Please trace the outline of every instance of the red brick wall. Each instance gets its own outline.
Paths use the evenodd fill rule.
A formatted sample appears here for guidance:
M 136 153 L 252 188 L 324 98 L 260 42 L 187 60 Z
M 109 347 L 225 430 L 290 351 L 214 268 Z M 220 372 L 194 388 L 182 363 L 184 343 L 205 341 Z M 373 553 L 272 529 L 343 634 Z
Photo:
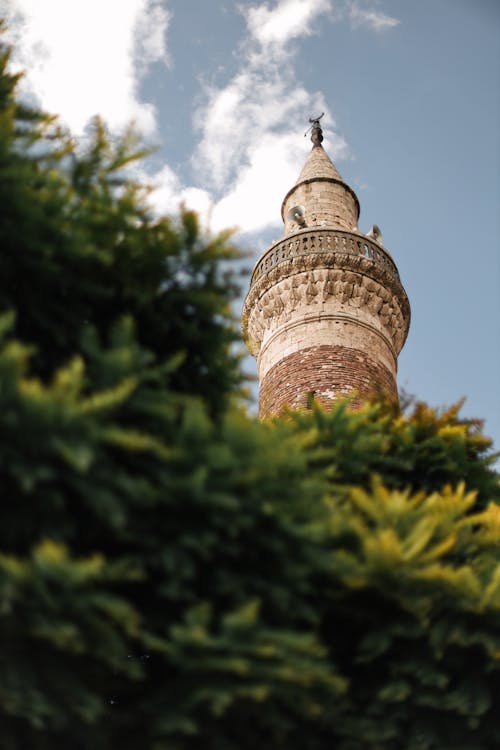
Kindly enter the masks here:
M 349 394 L 354 388 L 359 396 L 354 403 L 354 407 L 370 396 L 381 394 L 397 400 L 397 389 L 395 378 L 385 366 L 373 360 L 361 350 L 341 346 L 321 345 L 303 349 L 284 358 L 269 370 L 260 385 L 259 408 L 261 418 L 278 413 L 285 407 L 302 408 L 306 406 L 307 394 L 313 392 L 315 400 L 327 406 L 332 404 L 335 399 Z

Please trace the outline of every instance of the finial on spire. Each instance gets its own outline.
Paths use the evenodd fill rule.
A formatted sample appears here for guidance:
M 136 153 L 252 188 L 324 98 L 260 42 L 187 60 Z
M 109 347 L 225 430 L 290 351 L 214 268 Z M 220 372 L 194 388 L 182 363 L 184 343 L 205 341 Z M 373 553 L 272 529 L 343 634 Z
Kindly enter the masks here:
M 323 140 L 323 136 L 322 129 L 319 122 L 324 115 L 324 111 L 319 117 L 315 118 L 309 118 L 309 122 L 311 123 L 311 127 L 308 129 L 304 135 L 306 136 L 309 131 L 311 131 L 311 140 L 315 146 L 319 146 Z

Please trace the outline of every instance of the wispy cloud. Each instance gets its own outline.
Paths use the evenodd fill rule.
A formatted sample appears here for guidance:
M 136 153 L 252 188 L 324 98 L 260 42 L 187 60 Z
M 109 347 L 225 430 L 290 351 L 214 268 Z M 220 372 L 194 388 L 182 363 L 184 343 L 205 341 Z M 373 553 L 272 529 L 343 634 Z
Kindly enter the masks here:
M 276 141 L 291 132 L 297 133 L 313 110 L 326 106 L 321 93 L 310 94 L 295 80 L 292 67 L 281 70 L 270 60 L 264 65 L 253 65 L 238 74 L 223 88 L 207 88 L 205 104 L 197 113 L 196 121 L 200 134 L 200 141 L 194 159 L 203 172 L 204 178 L 216 191 L 224 188 L 240 171 L 241 167 L 249 163 L 251 154 L 271 133 Z
M 38 0 L 7 0 L 6 10 L 15 44 L 14 64 L 26 71 L 24 82 L 25 91 L 34 94 L 43 107 L 51 112 L 60 113 L 62 118 L 76 134 L 82 133 L 91 115 L 98 113 L 105 118 L 111 130 L 120 129 L 132 119 L 144 135 L 154 134 L 157 124 L 156 110 L 152 104 L 141 100 L 138 93 L 138 81 L 151 63 L 158 61 L 168 64 L 165 37 L 170 18 L 164 4 L 155 0 L 123 0 L 119 3 L 100 0 L 86 0 L 80 3 L 57 0 L 42 3 Z
M 133 29 L 134 49 L 134 61 L 140 74 L 145 75 L 152 63 L 161 62 L 168 67 L 170 63 L 170 57 L 168 53 L 166 41 L 168 27 L 172 18 L 172 14 L 161 0 L 142 0 L 142 7 L 136 12 L 136 23 Z
M 348 11 L 349 19 L 354 28 L 360 27 L 377 32 L 382 32 L 395 27 L 401 22 L 399 20 L 384 13 L 374 8 L 365 8 L 356 2 L 350 2 Z
M 332 4 L 330 0 L 281 0 L 274 9 L 270 9 L 267 4 L 263 4 L 249 8 L 246 13 L 247 23 L 251 37 L 262 45 L 267 47 L 272 44 L 275 48 L 274 54 L 276 54 L 276 45 L 279 51 L 292 39 L 313 34 L 313 25 L 320 15 L 332 11 Z
M 204 105 L 197 111 L 195 123 L 201 136 L 193 160 L 216 197 L 213 213 L 214 226 L 239 225 L 244 231 L 255 231 L 280 223 L 280 200 L 295 180 L 297 169 L 311 145 L 296 136 L 311 114 L 326 111 L 330 143 L 338 152 L 345 149 L 345 143 L 332 133 L 334 122 L 321 92 L 308 92 L 296 78 L 294 67 L 295 40 L 313 34 L 317 20 L 333 11 L 331 0 L 278 0 L 271 9 L 267 3 L 241 9 L 246 21 L 247 34 L 241 46 L 239 71 L 222 87 L 206 86 Z
M 300 149 L 297 128 L 290 132 L 284 132 L 277 135 L 269 132 L 261 136 L 258 142 L 248 149 L 248 163 L 242 166 L 235 180 L 213 209 L 213 223 L 218 227 L 237 225 L 247 232 L 262 231 L 270 227 L 280 225 L 280 208 L 282 199 L 297 177 L 298 168 L 305 157 L 305 152 L 310 148 L 310 143 L 304 144 L 304 148 Z
M 178 175 L 169 165 L 165 165 L 152 176 L 146 169 L 143 164 L 132 167 L 132 175 L 139 182 L 146 183 L 152 187 L 154 191 L 150 194 L 148 202 L 154 212 L 158 215 L 174 215 L 182 204 L 193 210 L 197 211 L 208 226 L 212 226 L 211 218 L 214 206 L 211 194 L 203 188 L 183 185 Z
M 238 67 L 223 85 L 203 82 L 203 97 L 194 114 L 194 128 L 198 139 L 192 161 L 197 177 L 197 185 L 185 184 L 168 164 L 151 176 L 143 170 L 140 177 L 158 186 L 150 201 L 160 213 L 171 213 L 182 201 L 200 212 L 214 229 L 237 225 L 245 232 L 261 231 L 280 225 L 280 201 L 294 181 L 311 144 L 299 135 L 309 116 L 325 111 L 324 125 L 327 148 L 336 159 L 347 154 L 346 142 L 334 132 L 335 122 L 321 91 L 308 91 L 296 73 L 301 40 L 320 32 L 330 22 L 348 19 L 353 27 L 362 27 L 377 32 L 393 27 L 399 22 L 360 0 L 269 0 L 239 7 L 246 25 L 245 34 L 236 47 Z M 142 98 L 140 84 L 153 63 L 170 64 L 166 38 L 171 26 L 173 0 L 87 0 L 77 3 L 64 0 L 2 0 L 15 42 L 15 65 L 26 70 L 25 86 L 47 111 L 59 113 L 75 134 L 80 135 L 95 112 L 102 115 L 113 132 L 134 120 L 142 135 L 158 137 L 158 113 L 154 104 Z
M 347 155 L 347 143 L 334 132 L 335 122 L 322 93 L 308 91 L 297 78 L 295 67 L 298 53 L 298 41 L 319 31 L 322 24 L 347 18 L 353 27 L 362 27 L 377 32 L 394 27 L 398 21 L 373 7 L 367 9 L 360 2 L 337 0 L 277 0 L 273 3 L 265 2 L 241 9 L 246 21 L 247 35 L 240 47 L 240 69 L 224 86 L 206 86 L 204 105 L 197 111 L 195 123 L 201 136 L 193 160 L 203 176 L 204 183 L 216 198 L 211 215 L 215 226 L 239 225 L 244 231 L 258 231 L 280 224 L 280 202 L 296 178 L 297 166 L 301 164 L 310 146 L 309 142 L 298 138 L 298 132 L 309 116 L 324 111 L 326 115 L 324 122 L 326 140 L 329 151 L 338 159 Z

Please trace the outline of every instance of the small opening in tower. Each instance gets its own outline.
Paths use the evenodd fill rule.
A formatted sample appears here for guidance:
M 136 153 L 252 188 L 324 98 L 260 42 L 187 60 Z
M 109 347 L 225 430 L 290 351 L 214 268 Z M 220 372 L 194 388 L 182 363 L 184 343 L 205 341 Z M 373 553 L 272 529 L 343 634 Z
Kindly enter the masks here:
M 312 409 L 315 400 L 316 392 L 315 390 L 311 390 L 307 392 L 306 397 L 306 405 L 308 409 Z

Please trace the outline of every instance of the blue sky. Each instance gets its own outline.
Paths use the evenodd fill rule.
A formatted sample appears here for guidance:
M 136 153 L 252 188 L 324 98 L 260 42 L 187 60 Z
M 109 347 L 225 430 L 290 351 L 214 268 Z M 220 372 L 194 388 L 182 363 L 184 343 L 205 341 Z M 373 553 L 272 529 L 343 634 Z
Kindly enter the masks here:
M 435 406 L 449 404 L 467 395 L 465 414 L 486 419 L 486 430 L 500 446 L 500 5 L 497 0 L 241 0 L 0 0 L 0 13 L 10 20 L 10 38 L 17 43 L 14 64 L 27 70 L 23 92 L 59 115 L 83 141 L 90 116 L 100 112 L 117 133 L 133 118 L 146 141 L 159 147 L 139 175 L 159 186 L 152 200 L 158 212 L 172 212 L 182 200 L 199 211 L 212 229 L 239 225 L 238 242 L 256 258 L 281 234 L 280 202 L 298 175 L 311 143 L 303 137 L 309 116 L 324 112 L 325 147 L 346 181 L 355 189 L 361 204 L 360 230 L 367 231 L 373 222 L 381 226 L 384 244 L 396 261 L 413 310 L 410 334 L 400 357 L 399 386 Z

